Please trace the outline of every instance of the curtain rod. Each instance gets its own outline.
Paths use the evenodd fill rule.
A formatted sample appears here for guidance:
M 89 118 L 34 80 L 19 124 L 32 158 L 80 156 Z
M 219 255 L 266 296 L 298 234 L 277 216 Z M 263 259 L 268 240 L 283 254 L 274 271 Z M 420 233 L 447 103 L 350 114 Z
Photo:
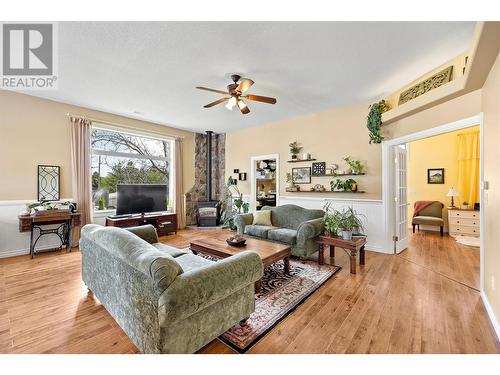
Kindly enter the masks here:
M 157 131 L 153 131 L 129 125 L 107 121 L 90 117 L 89 116 L 67 113 L 66 112 L 66 116 L 72 118 L 70 117 L 78 118 L 87 119 L 93 122 L 100 123 L 127 129 L 140 131 L 145 133 L 149 133 L 163 136 L 164 137 L 184 139 L 184 136 L 179 135 L 175 135 L 165 134 Z M 137 120 L 140 121 L 142 120 Z

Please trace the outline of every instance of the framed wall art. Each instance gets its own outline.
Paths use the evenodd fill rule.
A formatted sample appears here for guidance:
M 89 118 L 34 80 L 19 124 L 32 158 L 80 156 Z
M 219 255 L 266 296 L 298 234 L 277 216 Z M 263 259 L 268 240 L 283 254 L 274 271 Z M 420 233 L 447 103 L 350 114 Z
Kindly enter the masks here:
M 430 184 L 444 184 L 444 168 L 433 168 L 427 170 L 427 183 Z
M 311 167 L 300 167 L 298 168 L 292 168 L 292 179 L 295 184 L 310 184 L 311 182 Z

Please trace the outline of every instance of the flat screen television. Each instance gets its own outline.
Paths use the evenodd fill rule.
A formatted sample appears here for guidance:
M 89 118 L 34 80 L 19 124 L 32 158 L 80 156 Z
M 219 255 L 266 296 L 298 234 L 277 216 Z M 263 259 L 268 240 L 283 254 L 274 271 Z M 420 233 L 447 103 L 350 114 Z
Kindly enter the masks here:
M 119 215 L 158 212 L 167 210 L 167 184 L 117 184 L 117 215 Z

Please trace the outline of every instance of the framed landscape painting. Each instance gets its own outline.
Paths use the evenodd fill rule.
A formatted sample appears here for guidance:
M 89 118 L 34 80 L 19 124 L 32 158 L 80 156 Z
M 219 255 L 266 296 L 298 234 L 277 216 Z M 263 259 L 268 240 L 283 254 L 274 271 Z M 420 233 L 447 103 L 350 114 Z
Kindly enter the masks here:
M 444 184 L 444 168 L 435 168 L 433 169 L 428 169 L 427 172 L 427 183 L 430 184 Z
M 297 168 L 292 168 L 292 179 L 294 183 L 299 184 L 310 184 L 311 182 L 311 167 L 301 167 Z

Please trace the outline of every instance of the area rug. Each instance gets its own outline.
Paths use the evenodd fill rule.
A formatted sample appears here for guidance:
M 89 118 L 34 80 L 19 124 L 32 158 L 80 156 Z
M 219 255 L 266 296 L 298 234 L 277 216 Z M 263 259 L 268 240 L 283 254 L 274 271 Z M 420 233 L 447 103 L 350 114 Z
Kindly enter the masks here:
M 320 265 L 313 261 L 304 261 L 296 259 L 290 259 L 290 275 L 285 275 L 283 271 L 284 265 L 282 261 L 277 262 L 265 268 L 264 275 L 261 281 L 262 286 L 260 292 L 255 295 L 256 307 L 255 311 L 247 321 L 247 325 L 241 326 L 238 323 L 218 338 L 239 352 L 244 353 L 255 344 L 275 326 L 310 296 L 317 289 L 340 270 L 340 266 Z M 218 260 L 210 255 L 199 253 L 199 255 L 213 260 Z
M 480 247 L 480 238 L 476 237 L 464 236 L 458 236 L 454 239 L 456 239 L 456 242 L 467 246 Z

